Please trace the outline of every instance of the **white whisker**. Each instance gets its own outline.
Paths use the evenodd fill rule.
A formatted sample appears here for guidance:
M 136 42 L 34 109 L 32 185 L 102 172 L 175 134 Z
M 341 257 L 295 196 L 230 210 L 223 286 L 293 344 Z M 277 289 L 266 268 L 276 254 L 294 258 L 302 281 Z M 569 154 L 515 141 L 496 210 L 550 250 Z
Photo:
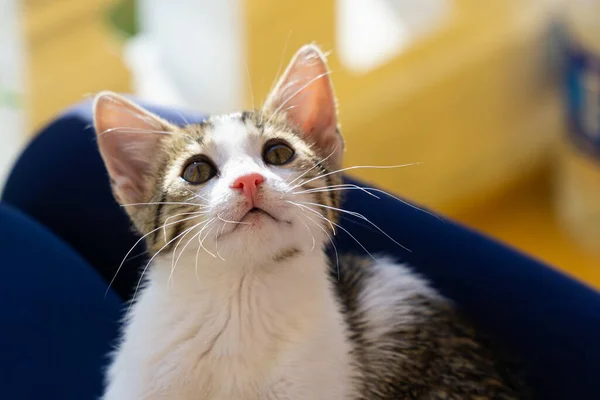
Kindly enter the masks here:
M 122 204 L 121 207 L 137 206 L 148 205 L 157 205 L 161 204 L 166 205 L 186 205 L 193 206 L 201 208 L 208 208 L 208 207 L 197 203 L 185 202 L 150 202 L 146 203 L 136 203 Z
M 344 221 L 357 225 L 362 228 L 365 229 L 369 230 L 371 232 L 379 234 L 379 231 L 378 231 L 371 226 L 361 222 L 365 220 L 363 220 L 355 216 L 349 215 L 347 215 L 347 219 Z M 357 218 L 361 221 L 355 221 L 357 220 L 350 219 L 350 217 Z
M 164 239 L 165 243 L 167 240 L 167 236 L 166 227 L 172 224 L 167 224 L 168 220 L 178 216 L 185 215 L 194 215 L 198 217 L 208 214 L 208 212 L 202 211 L 197 211 L 199 212 L 194 212 L 182 213 L 176 214 L 165 219 L 165 223 L 163 225 L 163 231 Z M 176 222 L 180 222 L 182 221 L 178 221 Z
M 331 224 L 333 224 L 345 232 L 364 250 L 374 261 L 379 262 L 379 260 L 373 256 L 359 240 L 346 229 L 338 224 L 333 222 L 327 218 L 317 211 L 310 208 L 311 207 L 304 206 L 300 204 L 291 202 L 294 204 L 307 209 L 308 210 L 314 213 L 318 216 Z
M 245 225 L 250 225 L 252 224 L 247 222 L 237 221 L 227 220 L 221 217 L 220 214 L 216 217 L 220 220 L 226 223 L 236 224 Z
M 338 251 L 333 239 L 329 233 L 325 230 L 323 226 L 301 211 L 300 210 L 300 214 L 307 218 L 320 228 L 325 234 L 328 238 L 334 250 L 336 259 L 336 264 L 338 281 L 340 277 L 339 259 L 339 256 Z
M 336 191 L 351 189 L 356 189 L 360 190 L 369 195 L 375 198 L 379 199 L 379 197 L 371 193 L 365 188 L 361 187 L 357 185 L 349 184 L 339 184 L 337 185 L 333 185 L 316 188 L 308 189 L 292 193 L 292 194 L 315 193 L 323 192 Z
M 412 163 L 396 165 L 388 166 L 370 166 L 366 165 L 362 166 L 353 166 L 344 168 L 334 171 L 315 177 L 303 182 L 303 184 L 309 183 L 315 180 L 320 179 L 326 176 L 350 170 L 366 168 L 367 169 L 387 169 L 400 168 L 422 164 L 419 162 L 415 162 L 417 163 Z M 293 190 L 301 185 L 296 185 L 290 189 Z
M 314 235 L 308 226 L 304 221 L 300 220 L 300 221 L 307 229 L 312 238 L 312 243 L 311 252 L 314 251 L 316 245 L 316 241 Z
M 106 290 L 105 295 L 106 296 L 117 276 L 123 266 L 129 255 L 135 248 L 138 244 L 148 236 L 157 231 L 165 227 L 164 225 L 152 230 L 144 235 L 138 239 L 126 254 L 116 271 L 108 286 Z M 185 221 L 193 219 L 199 217 L 197 216 L 185 218 L 168 224 L 166 226 L 177 224 Z
M 175 259 L 177 252 L 177 250 L 179 246 L 183 240 L 192 230 L 187 230 L 187 233 L 186 233 L 178 240 L 172 253 L 172 261 L 171 272 L 169 278 L 169 282 L 171 281 L 173 274 L 176 262 L 175 263 Z M 203 226 L 203 228 L 207 226 L 214 218 L 213 219 L 205 220 Z M 177 257 L 178 261 L 179 257 Z M 195 225 L 198 226 L 200 225 Z
M 191 230 L 203 223 L 201 222 L 197 224 L 186 230 L 172 239 L 159 249 L 149 260 L 144 268 L 136 286 L 133 296 L 128 309 L 128 314 L 132 304 L 133 304 L 141 283 L 144 275 L 152 261 L 171 243 L 177 239 Z
M 172 282 L 173 277 L 176 266 L 179 260 L 179 259 L 187 247 L 194 239 L 194 238 L 198 236 L 200 232 L 198 232 L 192 236 L 184 246 L 179 255 L 176 261 L 172 262 L 172 265 L 169 277 L 167 282 L 167 286 L 169 286 Z M 186 234 L 178 241 L 177 245 L 179 245 L 183 239 L 184 239 L 187 234 Z M 173 259 L 174 261 L 177 246 L 176 247 L 173 253 Z
M 200 283 L 200 279 L 198 273 L 198 263 L 199 253 L 201 249 L 201 248 L 200 244 L 197 248 L 196 252 L 195 263 L 195 273 L 197 280 L 198 283 Z M 200 243 L 200 239 L 199 237 L 199 241 Z
M 178 264 L 179 260 L 188 246 L 196 237 L 200 237 L 201 233 L 216 219 L 212 218 L 206 222 L 199 232 L 193 235 L 184 246 L 177 257 L 172 266 L 168 282 L 172 282 L 173 275 L 177 264 Z M 173 252 L 173 258 L 174 258 L 178 247 L 181 242 L 187 234 L 180 239 L 175 248 Z
M 180 117 L 186 125 L 190 125 L 189 121 L 185 117 L 181 112 L 177 111 L 175 111 Z
M 291 29 L 286 39 L 282 53 L 277 71 L 273 80 L 270 87 L 269 93 L 271 93 L 273 90 L 277 81 L 278 81 L 281 70 L 283 66 L 284 56 L 287 49 L 292 32 Z
M 124 134 L 131 133 L 142 133 L 155 134 L 177 136 L 184 136 L 191 140 L 194 140 L 191 136 L 185 133 L 181 132 L 175 132 L 160 130 L 155 130 L 143 128 L 125 127 L 116 127 L 110 128 L 102 132 L 98 133 L 98 136 L 103 136 L 110 133 L 126 133 Z
M 210 200 L 207 199 L 203 196 L 198 193 L 193 191 L 186 187 L 183 188 L 188 191 L 192 196 L 192 198 L 198 198 L 206 202 L 205 206 L 209 206 Z M 188 200 L 184 200 L 187 201 L 192 200 L 190 199 Z
M 293 105 L 291 106 L 281 110 L 281 112 L 285 113 L 286 112 L 293 109 L 298 107 L 297 105 Z
M 378 226 L 372 222 L 363 215 L 357 212 L 350 211 L 339 208 L 334 207 L 316 203 L 308 202 L 299 202 L 299 203 L 312 205 L 329 209 L 337 211 L 351 215 L 353 215 L 365 221 L 371 225 L 376 229 L 383 234 L 389 239 L 400 247 L 407 251 L 412 252 L 412 251 L 399 243 L 388 234 L 384 231 Z
M 204 249 L 208 254 L 212 255 L 212 253 L 207 250 L 203 243 L 212 229 L 213 225 L 206 234 L 204 238 L 201 238 L 202 229 L 199 233 L 198 238 L 198 243 L 199 245 L 196 252 L 195 265 L 195 274 L 198 282 L 200 282 L 200 280 L 198 274 L 198 261 L 199 253 L 200 249 Z
M 224 261 L 226 261 L 221 255 L 219 252 L 218 243 L 219 233 L 217 228 L 217 233 L 215 236 L 215 245 L 216 253 L 219 258 Z M 223 230 L 226 224 L 224 221 L 223 224 L 221 228 L 221 232 Z
M 204 238 L 200 239 L 200 236 L 199 239 L 199 243 L 200 247 L 204 250 L 210 255 L 214 258 L 216 258 L 215 254 L 208 250 L 204 245 L 204 241 L 208 236 L 214 225 L 212 225 L 210 229 L 207 232 Z
M 373 196 L 379 198 L 368 191 L 372 191 L 384 194 L 396 200 L 397 201 L 414 209 L 420 211 L 433 217 L 444 223 L 447 223 L 443 218 L 430 211 L 423 209 L 400 198 L 390 193 L 383 190 L 377 188 L 367 187 L 357 187 L 356 188 L 368 193 Z
M 318 162 L 313 166 L 309 169 L 296 178 L 289 182 L 289 185 L 291 185 L 296 181 L 304 176 L 309 172 L 318 166 L 322 164 L 326 161 L 334 154 L 337 149 L 337 145 L 332 152 L 326 157 Z

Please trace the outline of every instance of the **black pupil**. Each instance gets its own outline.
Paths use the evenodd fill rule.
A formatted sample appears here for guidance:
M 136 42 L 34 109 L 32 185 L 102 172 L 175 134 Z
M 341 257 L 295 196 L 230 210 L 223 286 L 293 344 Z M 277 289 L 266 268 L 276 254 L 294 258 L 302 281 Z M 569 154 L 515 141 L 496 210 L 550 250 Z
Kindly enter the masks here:
M 184 171 L 183 178 L 187 181 L 191 183 L 197 183 L 195 184 L 203 183 L 207 181 L 212 177 L 213 173 L 213 168 L 207 163 L 203 161 L 195 161 L 188 165 Z
M 291 159 L 294 154 L 293 150 L 289 147 L 283 144 L 277 144 L 272 146 L 271 146 L 267 152 L 266 157 L 268 163 L 275 165 L 281 165 L 291 160 Z

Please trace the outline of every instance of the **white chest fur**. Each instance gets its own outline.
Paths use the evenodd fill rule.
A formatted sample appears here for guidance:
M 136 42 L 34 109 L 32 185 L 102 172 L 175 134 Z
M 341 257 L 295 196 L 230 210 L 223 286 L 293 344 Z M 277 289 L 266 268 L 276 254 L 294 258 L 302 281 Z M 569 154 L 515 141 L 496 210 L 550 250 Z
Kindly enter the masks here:
M 172 399 L 182 400 L 193 399 L 272 399 L 317 400 L 350 399 L 352 395 L 352 369 L 344 325 L 327 278 L 325 256 L 316 251 L 260 270 L 249 270 L 211 259 L 215 264 L 196 273 L 194 267 L 195 261 L 182 259 L 172 276 L 170 258 L 161 259 L 154 265 L 146 286 L 131 309 L 123 340 L 109 373 L 107 391 L 103 400 Z

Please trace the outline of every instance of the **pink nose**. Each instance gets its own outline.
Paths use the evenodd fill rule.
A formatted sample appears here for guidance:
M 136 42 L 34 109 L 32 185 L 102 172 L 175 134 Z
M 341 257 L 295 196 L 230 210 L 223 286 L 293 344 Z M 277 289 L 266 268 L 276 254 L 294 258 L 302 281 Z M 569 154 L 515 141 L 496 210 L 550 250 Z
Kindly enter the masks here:
M 259 185 L 265 181 L 265 178 L 261 174 L 257 173 L 253 173 L 241 176 L 236 179 L 231 186 L 231 188 L 236 189 L 240 189 L 247 198 L 251 199 L 255 198 L 256 193 Z

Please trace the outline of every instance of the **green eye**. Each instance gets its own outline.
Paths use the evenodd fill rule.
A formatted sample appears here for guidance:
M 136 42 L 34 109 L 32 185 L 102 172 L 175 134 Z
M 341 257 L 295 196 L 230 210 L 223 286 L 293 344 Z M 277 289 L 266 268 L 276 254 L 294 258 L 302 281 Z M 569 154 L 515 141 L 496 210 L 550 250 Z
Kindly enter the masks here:
M 184 169 L 181 177 L 189 183 L 194 184 L 201 184 L 206 182 L 212 178 L 216 175 L 216 170 L 211 163 L 205 160 L 194 160 L 196 161 L 189 162 Z
M 266 143 L 263 153 L 263 158 L 265 163 L 273 165 L 283 165 L 289 162 L 293 159 L 295 152 L 290 146 L 285 143 L 278 141 Z

